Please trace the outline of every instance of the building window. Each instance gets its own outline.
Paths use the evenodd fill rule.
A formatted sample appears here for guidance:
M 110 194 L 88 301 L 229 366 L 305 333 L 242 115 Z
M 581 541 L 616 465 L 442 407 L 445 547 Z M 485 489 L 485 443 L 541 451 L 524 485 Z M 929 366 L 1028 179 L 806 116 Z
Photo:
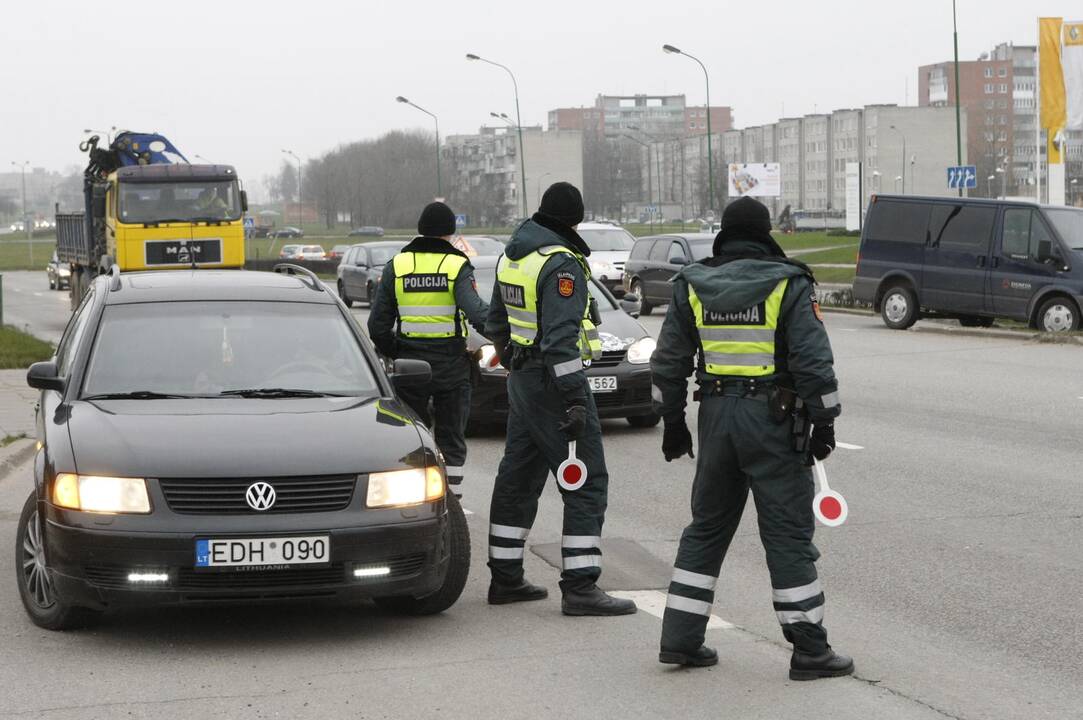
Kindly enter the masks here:
M 985 101 L 985 109 L 990 110 L 994 109 L 995 105 L 995 101 L 990 99 Z
M 990 83 L 988 83 L 984 85 L 984 93 L 987 94 L 992 94 L 994 90 L 994 85 Z
M 987 66 L 984 70 L 984 74 L 985 78 L 992 78 L 993 76 L 993 72 L 992 68 L 988 67 Z
M 998 71 L 998 77 L 1005 78 L 1008 76 L 1007 68 L 1005 67 L 1001 67 Z
M 1006 94 L 1008 91 L 1008 86 L 1006 83 L 1003 83 L 999 84 L 999 93 L 1002 94 Z

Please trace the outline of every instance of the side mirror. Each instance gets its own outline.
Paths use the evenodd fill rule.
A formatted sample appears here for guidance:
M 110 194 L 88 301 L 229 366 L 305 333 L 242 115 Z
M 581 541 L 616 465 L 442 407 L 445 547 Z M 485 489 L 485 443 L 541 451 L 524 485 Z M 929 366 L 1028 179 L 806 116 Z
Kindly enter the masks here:
M 247 192 L 241 189 L 239 197 L 240 197 L 241 208 L 243 212 L 248 212 L 248 205 Z
M 428 383 L 432 375 L 431 365 L 427 361 L 412 359 L 395 359 L 391 379 L 396 386 L 413 386 Z
M 63 392 L 66 382 L 65 378 L 59 377 L 57 364 L 52 361 L 43 361 L 32 364 L 29 368 L 27 374 L 27 384 L 32 388 L 43 390 L 54 390 L 59 392 Z
M 688 263 L 687 259 L 683 256 L 670 257 L 668 263 L 677 265 L 681 266 L 689 264 Z
M 619 302 L 620 307 L 624 312 L 637 319 L 641 313 L 641 298 L 635 293 L 628 292 L 623 295 Z

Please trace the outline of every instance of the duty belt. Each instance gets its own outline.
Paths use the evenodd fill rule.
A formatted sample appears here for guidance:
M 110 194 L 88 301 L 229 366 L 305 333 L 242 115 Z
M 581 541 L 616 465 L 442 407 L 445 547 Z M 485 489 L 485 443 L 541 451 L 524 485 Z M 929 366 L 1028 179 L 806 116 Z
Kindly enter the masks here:
M 713 380 L 701 384 L 699 389 L 693 392 L 693 400 L 698 401 L 705 397 L 722 396 L 745 398 L 766 401 L 768 397 L 767 391 L 775 385 L 774 381 L 766 382 L 752 378 L 746 379 L 722 380 Z

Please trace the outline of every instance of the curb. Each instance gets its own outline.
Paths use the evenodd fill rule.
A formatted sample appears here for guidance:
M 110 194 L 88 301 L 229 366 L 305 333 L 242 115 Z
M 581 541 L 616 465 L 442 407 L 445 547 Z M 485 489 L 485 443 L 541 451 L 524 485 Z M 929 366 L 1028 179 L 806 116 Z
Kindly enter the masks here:
M 7 476 L 33 456 L 36 450 L 36 442 L 31 439 L 25 439 L 14 442 L 6 447 L 0 449 L 0 481 L 6 480 Z
M 953 336 L 980 337 L 988 338 L 1022 340 L 1039 344 L 1072 345 L 1083 346 L 1083 335 L 1046 333 L 1029 330 L 1013 330 L 1005 328 L 968 328 L 931 324 L 929 325 L 915 326 L 904 332 L 931 333 Z M 869 310 L 857 308 L 838 307 L 821 305 L 821 310 L 826 313 L 833 313 L 857 316 L 876 317 L 879 315 Z

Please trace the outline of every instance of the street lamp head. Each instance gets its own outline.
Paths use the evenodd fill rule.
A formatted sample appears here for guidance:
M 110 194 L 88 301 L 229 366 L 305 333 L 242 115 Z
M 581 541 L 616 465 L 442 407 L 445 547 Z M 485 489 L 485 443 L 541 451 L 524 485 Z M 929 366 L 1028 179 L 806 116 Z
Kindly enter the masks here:
M 470 53 L 467 53 L 465 57 L 466 57 L 467 60 L 479 60 L 481 59 L 478 55 Z
M 989 175 L 987 178 L 987 180 L 991 181 L 995 179 L 996 176 L 994 175 Z
M 881 175 L 882 174 L 878 171 L 873 171 L 872 175 L 875 177 L 880 177 Z
M 408 99 L 402 96 L 396 96 L 396 101 L 400 103 L 409 103 Z
M 672 54 L 681 54 L 681 50 L 673 46 L 668 44 L 664 44 L 662 48 L 665 53 Z

